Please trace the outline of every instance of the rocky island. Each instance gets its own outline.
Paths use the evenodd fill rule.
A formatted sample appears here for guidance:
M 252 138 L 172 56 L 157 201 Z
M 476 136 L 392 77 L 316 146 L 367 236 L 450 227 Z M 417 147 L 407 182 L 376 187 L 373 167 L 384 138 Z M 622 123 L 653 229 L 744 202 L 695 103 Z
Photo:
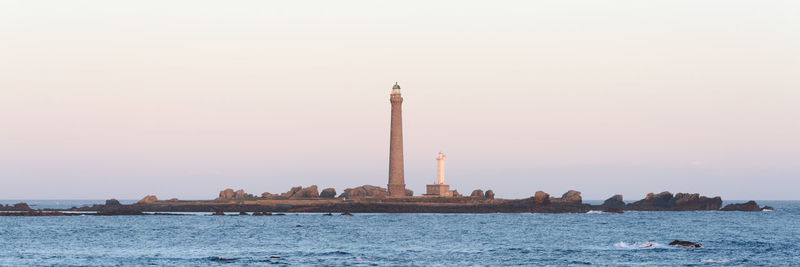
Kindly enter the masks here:
M 591 211 L 599 211 L 613 213 L 622 213 L 629 211 L 752 211 L 772 210 L 770 206 L 760 207 L 753 201 L 740 204 L 732 204 L 722 207 L 722 200 L 719 196 L 711 198 L 697 194 L 661 192 L 657 194 L 649 193 L 643 199 L 630 203 L 624 203 L 622 195 L 614 195 L 598 205 L 584 203 L 579 191 L 571 190 L 558 197 L 554 197 L 543 191 L 537 191 L 531 197 L 522 199 L 506 199 L 496 198 L 493 190 L 476 189 L 468 196 L 456 193 L 450 197 L 415 196 L 409 189 L 405 197 L 391 197 L 386 188 L 368 185 L 345 189 L 338 197 L 334 188 L 325 188 L 320 192 L 316 185 L 307 187 L 297 186 L 284 193 L 276 194 L 265 192 L 257 196 L 241 190 L 226 189 L 221 191 L 215 200 L 193 200 L 189 201 L 176 199 L 160 200 L 155 196 L 147 195 L 135 204 L 125 205 L 114 199 L 107 200 L 105 204 L 59 210 L 34 210 L 24 203 L 19 203 L 12 206 L 0 206 L 0 215 L 12 216 L 79 215 L 123 215 L 168 214 L 172 212 L 204 212 L 220 214 L 227 212 L 262 215 L 277 213 L 297 213 L 301 212 L 322 213 L 514 213 L 585 213 Z

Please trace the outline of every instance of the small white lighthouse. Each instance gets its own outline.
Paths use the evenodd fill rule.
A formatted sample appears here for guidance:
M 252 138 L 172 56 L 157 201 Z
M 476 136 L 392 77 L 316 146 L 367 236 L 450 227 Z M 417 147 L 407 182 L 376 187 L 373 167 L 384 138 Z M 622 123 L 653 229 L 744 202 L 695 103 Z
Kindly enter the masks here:
M 437 173 L 436 178 L 433 184 L 426 185 L 426 194 L 423 196 L 440 197 L 453 197 L 453 192 L 449 190 L 449 185 L 445 184 L 445 164 L 446 156 L 440 151 L 437 158 Z
M 440 151 L 437 158 L 437 176 L 435 181 L 434 184 L 445 184 L 445 162 L 446 158 L 444 154 Z

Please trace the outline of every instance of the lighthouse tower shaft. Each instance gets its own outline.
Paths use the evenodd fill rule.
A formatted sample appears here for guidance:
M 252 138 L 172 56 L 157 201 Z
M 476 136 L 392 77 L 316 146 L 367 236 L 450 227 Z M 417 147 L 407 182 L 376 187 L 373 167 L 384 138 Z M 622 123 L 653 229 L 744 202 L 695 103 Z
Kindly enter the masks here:
M 440 152 L 437 158 L 437 176 L 435 181 L 434 184 L 446 184 L 445 181 L 445 162 L 446 158 L 443 153 Z
M 388 192 L 391 197 L 405 197 L 404 169 L 403 148 L 402 115 L 402 105 L 403 99 L 400 93 L 400 89 L 399 85 L 395 84 L 390 95 L 391 109 L 390 149 Z

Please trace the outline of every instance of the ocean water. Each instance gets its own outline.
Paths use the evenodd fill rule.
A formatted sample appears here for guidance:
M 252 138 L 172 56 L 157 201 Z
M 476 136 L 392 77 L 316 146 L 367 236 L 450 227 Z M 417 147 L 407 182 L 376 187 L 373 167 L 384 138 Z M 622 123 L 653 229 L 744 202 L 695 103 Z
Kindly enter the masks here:
M 203 213 L 180 216 L 128 216 L 0 217 L 0 266 L 140 266 L 144 265 L 177 266 L 323 265 L 360 266 L 510 266 L 518 265 L 565 266 L 575 265 L 670 266 L 720 265 L 725 266 L 800 266 L 800 201 L 759 201 L 777 208 L 772 212 L 730 212 L 708 211 L 686 212 L 628 212 L 624 214 L 589 213 L 585 214 L 356 214 L 352 216 L 324 216 L 320 214 L 288 214 L 284 216 L 207 216 Z M 690 249 L 669 247 L 668 243 L 676 238 L 704 244 L 704 248 Z

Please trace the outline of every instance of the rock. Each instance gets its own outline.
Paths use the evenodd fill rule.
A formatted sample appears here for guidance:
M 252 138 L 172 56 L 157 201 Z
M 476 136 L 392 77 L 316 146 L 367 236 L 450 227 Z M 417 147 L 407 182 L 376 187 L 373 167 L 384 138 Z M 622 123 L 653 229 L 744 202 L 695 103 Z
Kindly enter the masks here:
M 155 195 L 148 195 L 146 196 L 137 202 L 137 204 L 145 204 L 154 203 L 159 200 L 157 198 Z
M 646 196 L 645 200 L 647 201 L 651 201 L 652 202 L 654 206 L 660 206 L 667 207 L 672 205 L 673 197 L 673 196 L 670 192 L 666 191 L 656 194 L 650 193 Z
M 364 186 L 353 188 L 345 189 L 344 192 L 338 197 L 344 197 L 349 199 L 352 198 L 362 198 L 367 197 L 380 198 L 387 197 L 388 193 L 387 189 L 375 186 L 369 185 L 362 185 Z
M 316 185 L 312 185 L 312 186 L 304 188 L 302 188 L 291 196 L 290 199 L 295 199 L 314 198 L 319 198 L 319 194 L 318 189 Z
M 121 206 L 121 204 L 118 200 L 114 199 L 110 199 L 105 201 L 105 206 Z
M 542 204 L 547 205 L 545 204 L 550 204 L 550 195 L 542 191 L 536 191 L 534 195 L 534 202 L 538 204 Z
M 322 215 L 324 216 L 333 216 L 333 214 L 329 212 L 330 213 L 326 213 Z
M 620 210 L 624 208 L 625 204 L 623 200 L 623 196 L 618 194 L 606 199 L 601 206 L 605 209 L 620 209 Z
M 774 208 L 770 206 L 765 206 L 761 208 L 761 211 L 774 211 Z
M 483 198 L 485 197 L 484 193 L 481 189 L 477 189 L 473 191 L 472 192 L 470 196 L 471 197 Z
M 649 193 L 644 199 L 625 205 L 625 210 L 656 211 L 681 211 L 704 210 L 717 210 L 721 207 L 722 201 L 720 197 L 709 198 L 695 193 L 696 194 L 679 193 L 674 196 L 669 192 L 665 191 L 658 194 Z
M 245 216 L 250 215 L 246 212 L 242 211 L 238 213 L 240 214 L 238 215 Z
M 280 195 L 281 197 L 290 198 L 295 194 L 301 190 L 302 190 L 302 186 L 296 186 L 298 187 L 293 187 L 288 191 L 287 192 Z
M 274 198 L 280 196 L 276 194 L 272 194 L 268 192 L 265 192 L 261 194 L 261 197 L 264 198 Z
M 495 194 L 492 189 L 485 191 L 485 198 L 488 199 L 494 199 L 495 195 Z
M 745 203 L 735 204 L 729 204 L 722 208 L 721 211 L 747 211 L 745 212 L 761 211 L 761 209 L 756 202 L 751 200 Z
M 222 211 L 217 211 L 211 215 L 215 216 L 223 216 L 226 214 Z
M 701 244 L 695 243 L 688 241 L 675 240 L 668 244 L 671 246 L 676 246 L 686 248 L 701 248 L 704 246 Z
M 353 216 L 353 214 L 349 212 L 344 212 L 340 215 L 343 216 Z
M 172 198 L 167 201 L 172 202 L 176 202 L 180 200 L 177 198 Z
M 264 213 L 262 212 L 255 212 L 251 215 L 254 216 L 264 216 Z
M 11 205 L 5 205 L 5 206 L 0 204 L 0 211 L 32 211 L 32 210 L 27 203 L 21 202 L 22 203 L 18 203 Z
M 20 211 L 25 210 L 32 210 L 27 203 L 23 202 L 19 202 L 21 203 L 16 203 L 12 206 L 14 210 Z
M 456 190 L 452 190 L 452 193 L 453 197 L 462 197 L 462 195 Z
M 249 195 L 242 189 L 240 189 L 236 191 L 234 195 L 234 198 L 239 199 L 243 199 L 247 197 Z
M 325 188 L 327 189 L 323 189 L 319 196 L 321 198 L 335 198 L 336 196 L 336 190 L 333 188 Z
M 674 196 L 675 205 L 682 206 L 682 205 L 686 205 L 690 203 L 698 201 L 700 197 L 698 193 L 693 194 L 683 193 L 679 193 Z
M 405 196 L 413 196 L 413 190 L 407 189 L 405 189 Z
M 116 205 L 112 205 L 110 206 L 105 206 L 96 213 L 99 215 L 103 215 L 107 216 L 114 215 L 145 215 L 142 212 L 130 206 Z
M 582 201 L 581 192 L 573 190 L 569 190 L 569 191 L 563 194 L 561 198 L 562 203 L 563 202 L 578 203 L 582 203 Z
M 233 199 L 235 195 L 235 193 L 233 189 L 228 188 L 221 191 L 220 191 L 218 199 L 225 200 Z

